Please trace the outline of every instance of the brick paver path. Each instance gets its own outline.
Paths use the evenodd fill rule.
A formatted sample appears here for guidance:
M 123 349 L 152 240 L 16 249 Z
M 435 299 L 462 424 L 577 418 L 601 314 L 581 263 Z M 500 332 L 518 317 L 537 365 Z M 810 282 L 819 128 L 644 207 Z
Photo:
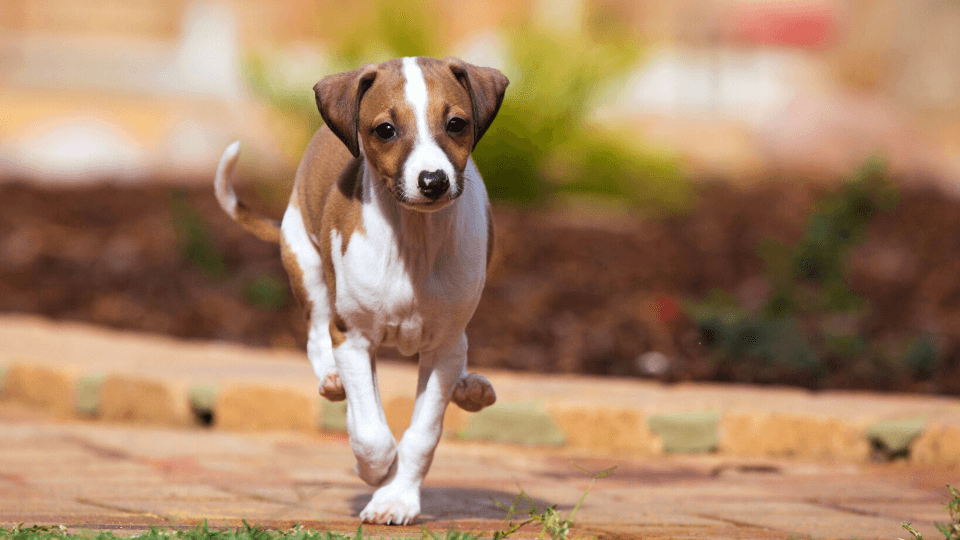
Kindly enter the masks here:
M 569 511 L 589 482 L 572 464 L 598 470 L 617 465 L 616 474 L 597 482 L 577 517 L 577 532 L 607 538 L 894 538 L 906 536 L 899 522 L 910 521 L 934 539 L 933 520 L 946 520 L 944 483 L 960 481 L 957 471 L 901 465 L 863 465 L 731 458 L 713 455 L 639 458 L 564 450 L 443 441 L 424 489 L 423 522 L 429 529 L 463 528 L 489 532 L 502 527 L 503 512 L 492 503 L 493 498 L 509 503 L 521 485 L 539 504 L 558 504 L 561 511 Z M 242 520 L 271 527 L 288 527 L 298 522 L 310 527 L 351 531 L 357 527 L 356 515 L 372 494 L 352 473 L 353 459 L 345 437 L 294 432 L 242 434 L 200 429 L 178 429 L 57 421 L 12 404 L 0 404 L 0 524 L 63 524 L 75 529 L 142 529 L 150 525 L 174 527 L 194 525 L 206 518 L 214 526 L 242 524 Z M 392 536 L 418 532 L 418 528 L 365 528 Z

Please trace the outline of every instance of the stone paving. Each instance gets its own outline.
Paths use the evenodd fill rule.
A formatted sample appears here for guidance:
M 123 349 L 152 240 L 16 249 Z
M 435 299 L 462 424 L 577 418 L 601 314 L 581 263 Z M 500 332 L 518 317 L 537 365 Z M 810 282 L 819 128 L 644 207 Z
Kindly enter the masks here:
M 937 538 L 932 522 L 947 520 L 945 483 L 960 481 L 957 471 L 899 463 L 878 465 L 730 457 L 713 454 L 639 458 L 621 453 L 443 441 L 424 489 L 422 525 L 431 530 L 462 529 L 488 533 L 503 528 L 504 512 L 493 503 L 494 499 L 509 504 L 521 486 L 540 506 L 554 504 L 568 513 L 588 485 L 588 477 L 573 464 L 595 471 L 617 465 L 614 475 L 597 481 L 576 518 L 575 535 L 605 538 L 825 538 L 892 539 L 906 536 L 899 523 L 910 521 L 929 538 Z M 352 454 L 344 435 L 286 432 L 229 433 L 199 428 L 149 427 L 61 419 L 4 401 L 0 410 L 0 527 L 18 523 L 64 525 L 73 530 L 139 531 L 150 526 L 189 527 L 208 519 L 211 526 L 239 526 L 244 520 L 264 526 L 286 528 L 298 523 L 316 529 L 354 531 L 359 523 L 356 516 L 373 491 L 354 476 Z M 368 534 L 418 534 L 420 525 L 408 527 L 364 527 Z M 529 525 L 517 536 L 532 537 L 538 532 Z

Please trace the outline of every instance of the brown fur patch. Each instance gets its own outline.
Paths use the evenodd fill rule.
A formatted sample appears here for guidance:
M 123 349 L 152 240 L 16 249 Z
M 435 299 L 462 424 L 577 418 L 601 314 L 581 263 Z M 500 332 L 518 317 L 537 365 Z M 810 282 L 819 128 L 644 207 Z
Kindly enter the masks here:
M 475 147 L 496 116 L 503 101 L 505 90 L 510 82 L 498 69 L 476 66 L 455 58 L 447 58 L 442 61 L 454 74 L 460 84 L 469 92 L 472 112 L 474 135 L 473 146 Z
M 333 317 L 331 317 L 329 324 L 329 331 L 333 348 L 336 348 L 343 344 L 346 340 L 345 332 L 347 331 L 347 327 L 344 321 L 338 314 L 334 313 Z
M 249 208 L 242 202 L 238 200 L 233 216 L 236 221 L 243 227 L 262 240 L 274 243 L 280 242 L 280 227 L 279 223 L 273 220 L 259 215 Z

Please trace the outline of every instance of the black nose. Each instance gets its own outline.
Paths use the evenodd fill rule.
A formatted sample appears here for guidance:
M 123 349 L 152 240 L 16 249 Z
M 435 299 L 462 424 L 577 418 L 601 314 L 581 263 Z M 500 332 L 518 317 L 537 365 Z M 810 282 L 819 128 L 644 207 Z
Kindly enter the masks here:
M 436 200 L 445 193 L 446 193 L 449 187 L 449 180 L 445 172 L 441 170 L 437 170 L 432 172 L 423 171 L 419 174 L 418 181 L 418 186 L 421 193 L 426 197 L 432 200 Z

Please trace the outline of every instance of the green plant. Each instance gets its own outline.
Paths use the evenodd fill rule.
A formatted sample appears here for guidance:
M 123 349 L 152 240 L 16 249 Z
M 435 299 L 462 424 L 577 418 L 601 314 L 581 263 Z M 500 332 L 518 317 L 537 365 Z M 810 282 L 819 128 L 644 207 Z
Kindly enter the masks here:
M 795 281 L 805 281 L 821 286 L 823 308 L 835 311 L 845 311 L 857 308 L 862 302 L 849 288 L 846 277 L 850 251 L 864 240 L 868 225 L 879 212 L 889 210 L 896 205 L 898 194 L 887 177 L 885 164 L 876 158 L 865 163 L 851 181 L 844 183 L 839 191 L 821 201 L 807 222 L 803 238 L 790 256 L 791 267 Z
M 897 193 L 888 180 L 882 161 L 870 160 L 836 192 L 823 198 L 808 218 L 801 240 L 794 247 L 772 240 L 761 242 L 756 251 L 764 264 L 764 272 L 770 287 L 769 297 L 759 313 L 750 313 L 740 308 L 729 294 L 713 292 L 708 300 L 688 306 L 688 311 L 700 327 L 704 344 L 714 351 L 716 364 L 721 367 L 746 363 L 752 369 L 735 369 L 732 378 L 744 382 L 764 382 L 766 369 L 770 369 L 778 383 L 786 376 L 811 385 L 825 375 L 825 358 L 832 357 L 846 360 L 867 356 L 876 367 L 884 364 L 880 349 L 859 334 L 858 321 L 862 321 L 868 308 L 866 302 L 852 291 L 847 278 L 850 253 L 865 237 L 870 221 L 880 212 L 890 210 L 897 202 Z M 916 339 L 896 360 L 915 377 L 929 376 L 937 359 L 936 341 L 931 338 Z
M 917 380 L 925 380 L 932 377 L 940 360 L 938 340 L 936 336 L 928 334 L 924 334 L 913 339 L 902 358 L 901 363 L 906 366 L 913 378 Z
M 364 540 L 360 527 L 354 535 L 325 531 L 314 531 L 297 525 L 287 531 L 264 529 L 257 526 L 252 526 L 245 521 L 243 527 L 222 529 L 210 529 L 206 522 L 191 529 L 182 530 L 176 529 L 164 529 L 153 527 L 136 537 L 142 540 Z M 43 540 L 64 539 L 121 540 L 125 537 L 119 537 L 109 531 L 90 533 L 69 534 L 63 525 L 54 527 L 46 526 L 37 526 L 25 527 L 21 524 L 9 529 L 0 528 L 0 540 Z
M 935 523 L 936 528 L 944 535 L 945 540 L 960 540 L 960 492 L 948 484 L 947 486 L 952 499 L 946 505 L 950 518 L 950 522 L 943 524 L 939 523 Z M 912 527 L 910 523 L 903 523 L 902 527 L 906 530 L 917 540 L 923 540 L 922 534 Z
M 260 274 L 246 284 L 242 290 L 242 295 L 245 300 L 259 307 L 274 310 L 280 310 L 286 306 L 288 298 L 288 290 L 286 282 L 271 274 Z
M 362 23 L 353 25 L 353 30 L 340 40 L 335 48 L 337 59 L 345 68 L 352 69 L 366 63 L 381 62 L 397 57 L 416 56 L 440 56 L 444 53 L 439 34 L 436 29 L 442 27 L 442 21 L 439 16 L 440 11 L 434 6 L 429 5 L 427 0 L 375 0 L 369 4 L 369 13 L 366 13 Z
M 191 207 L 187 201 L 187 192 L 183 190 L 174 190 L 171 195 L 170 202 L 171 221 L 178 240 L 178 248 L 183 259 L 191 262 L 210 278 L 215 279 L 221 279 L 226 275 L 227 270 L 223 254 L 210 231 L 210 226 L 200 213 Z
M 596 480 L 613 474 L 616 466 L 596 473 L 591 473 L 577 465 L 578 469 L 591 475 L 591 481 L 579 500 L 572 510 L 568 518 L 563 518 L 556 509 L 556 504 L 548 507 L 541 511 L 536 506 L 534 502 L 521 488 L 519 493 L 509 508 L 494 499 L 496 505 L 508 513 L 505 519 L 508 523 L 508 528 L 494 532 L 493 540 L 502 540 L 526 525 L 532 523 L 536 523 L 542 528 L 538 538 L 543 538 L 547 536 L 553 540 L 567 540 L 570 527 L 574 524 L 573 520 L 576 514 Z M 526 512 L 530 517 L 522 522 L 514 524 L 511 520 L 518 512 L 518 507 L 521 502 L 526 502 L 531 508 Z
M 446 531 L 442 534 L 429 531 L 425 526 L 421 526 L 421 533 L 423 540 L 479 540 L 481 536 L 469 531 L 461 531 L 451 528 Z

